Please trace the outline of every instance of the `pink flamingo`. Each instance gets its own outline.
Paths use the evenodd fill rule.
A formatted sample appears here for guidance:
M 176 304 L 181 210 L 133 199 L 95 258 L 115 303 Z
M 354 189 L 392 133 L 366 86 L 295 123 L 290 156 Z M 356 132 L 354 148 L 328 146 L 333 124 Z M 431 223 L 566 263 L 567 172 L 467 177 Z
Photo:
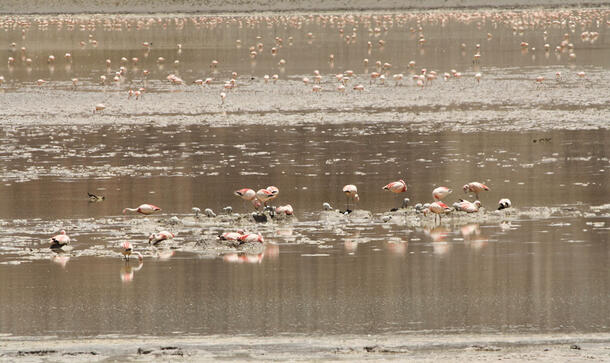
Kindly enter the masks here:
M 276 199 L 279 194 L 279 188 L 278 188 L 274 186 L 269 186 L 265 189 L 267 190 L 273 194 L 273 196 L 268 200 Z
M 480 199 L 478 194 L 483 191 L 487 191 L 491 190 L 485 185 L 479 182 L 472 182 L 463 186 L 463 189 L 465 193 L 471 192 L 475 193 L 476 197 L 476 199 Z
M 129 260 L 131 254 L 133 253 L 137 255 L 138 256 L 138 260 L 141 261 L 143 260 L 143 256 L 139 252 L 135 252 L 134 253 L 132 244 L 128 241 L 126 241 L 121 244 L 121 252 L 126 260 Z
M 435 221 L 436 219 L 436 215 L 440 216 L 439 217 L 439 223 L 441 220 L 441 215 L 449 212 L 452 210 L 447 205 L 440 201 L 436 201 L 438 202 L 431 203 L 429 207 L 429 211 L 435 214 Z
M 435 188 L 432 193 L 434 199 L 439 201 L 443 199 L 448 195 L 452 193 L 452 190 L 446 187 L 441 187 L 443 186 L 436 188 Z
M 407 190 L 407 186 L 403 179 L 393 182 L 392 182 L 388 184 L 381 189 L 386 190 L 388 190 L 394 193 L 399 193 L 406 192 Z
M 51 249 L 61 248 L 66 245 L 70 244 L 70 237 L 66 234 L 65 230 L 61 230 L 59 234 L 54 236 L 50 238 Z
M 173 233 L 166 231 L 162 231 L 156 234 L 154 233 L 149 236 L 149 244 L 151 244 L 155 245 L 162 241 L 170 239 L 172 239 L 175 237 Z
M 233 193 L 236 195 L 247 201 L 251 201 L 252 200 L 256 197 L 256 193 L 253 189 L 247 188 L 243 188 L 238 190 L 237 190 Z
M 393 193 L 399 194 L 407 191 L 407 186 L 405 181 L 401 179 L 401 180 L 396 181 L 388 184 L 383 187 L 382 190 L 387 190 Z M 406 207 L 406 200 L 404 200 L 401 206 L 402 208 Z M 394 209 L 397 210 L 399 209 Z
M 243 230 L 239 230 L 236 232 L 225 232 L 218 236 L 220 240 L 235 241 L 239 240 L 240 237 L 244 235 L 244 231 Z
M 267 189 L 259 189 L 256 193 L 256 199 L 263 203 L 266 207 L 267 200 L 268 201 L 276 197 L 276 194 L 275 194 L 271 191 Z
M 349 210 L 349 208 L 350 202 L 349 204 L 350 199 L 356 201 L 354 202 L 359 202 L 359 197 L 356 186 L 351 184 L 349 185 L 345 185 L 342 190 L 343 192 L 346 196 L 346 209 Z
M 278 214 L 285 213 L 283 214 L 289 215 L 293 215 L 293 207 L 289 204 L 286 205 L 277 207 L 276 206 L 275 212 Z
M 148 204 L 143 204 L 136 208 L 125 208 L 122 213 L 124 214 L 127 212 L 135 212 L 140 213 L 146 215 L 148 215 L 161 211 L 162 209 L 154 205 Z
M 263 243 L 264 241 L 263 236 L 259 233 L 253 234 L 255 233 L 248 233 L 239 237 L 239 241 L 242 243 L 247 243 L 256 242 Z
M 478 211 L 481 206 L 481 202 L 477 200 L 473 202 L 471 202 L 460 199 L 458 203 L 455 204 L 456 209 L 469 213 L 474 213 L 478 212 Z

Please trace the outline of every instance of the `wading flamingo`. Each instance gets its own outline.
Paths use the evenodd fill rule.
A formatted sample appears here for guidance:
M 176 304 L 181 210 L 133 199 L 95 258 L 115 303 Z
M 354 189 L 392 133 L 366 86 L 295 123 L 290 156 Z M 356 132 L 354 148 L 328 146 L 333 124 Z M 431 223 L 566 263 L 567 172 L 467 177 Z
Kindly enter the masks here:
M 133 247 L 131 243 L 127 241 L 126 241 L 121 244 L 121 252 L 126 260 L 129 260 L 132 253 L 137 255 L 138 256 L 138 260 L 141 261 L 143 260 L 143 256 L 139 252 L 135 252 L 133 251 Z
M 398 193 L 396 194 L 402 193 L 407 191 L 407 186 L 405 181 L 401 179 L 402 180 L 395 181 L 388 184 L 383 187 L 382 190 L 387 190 L 393 193 Z M 404 200 L 403 203 L 404 205 Z
M 483 191 L 487 191 L 491 190 L 485 185 L 479 182 L 472 182 L 463 186 L 463 189 L 466 194 L 470 192 L 471 192 L 475 193 L 477 201 L 479 198 L 479 193 Z
M 441 187 L 435 188 L 432 193 L 434 199 L 437 200 L 441 200 L 445 198 L 448 195 L 452 193 L 452 190 L 446 187 Z
M 61 230 L 59 234 L 54 236 L 50 238 L 50 248 L 53 249 L 58 249 L 70 243 L 70 237 L 66 234 L 65 230 Z
M 349 211 L 350 200 L 354 200 L 352 201 L 357 202 L 359 201 L 359 197 L 356 186 L 351 184 L 349 185 L 345 185 L 342 190 L 343 192 L 346 196 L 346 209 Z
M 436 201 L 438 202 L 431 203 L 429 207 L 428 208 L 429 211 L 439 216 L 439 224 L 442 219 L 441 215 L 449 212 L 452 210 L 447 205 L 440 201 Z M 436 221 L 436 217 L 435 215 L 435 219 Z

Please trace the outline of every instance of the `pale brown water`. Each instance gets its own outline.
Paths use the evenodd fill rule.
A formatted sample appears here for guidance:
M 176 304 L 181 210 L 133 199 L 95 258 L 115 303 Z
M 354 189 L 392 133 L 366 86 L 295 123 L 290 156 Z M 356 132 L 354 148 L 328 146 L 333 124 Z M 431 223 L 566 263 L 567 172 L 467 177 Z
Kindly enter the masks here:
M 190 20 L 176 28 L 172 17 L 144 30 L 105 31 L 98 16 L 97 27 L 86 31 L 30 28 L 24 41 L 18 27 L 1 34 L 0 43 L 26 45 L 34 63 L 30 71 L 19 59 L 14 67 L 0 68 L 7 81 L 2 87 L 0 218 L 0 333 L 13 336 L 198 335 L 250 334 L 269 336 L 282 334 L 515 333 L 585 333 L 609 331 L 608 208 L 608 65 L 607 10 L 584 13 L 572 32 L 563 25 L 533 26 L 521 35 L 504 22 L 458 21 L 450 17 L 445 26 L 422 17 L 427 42 L 422 51 L 409 29 L 418 19 L 395 19 L 381 35 L 369 34 L 365 19 L 348 28 L 357 27 L 357 41 L 349 46 L 327 18 L 282 18 L 269 27 L 240 18 L 199 28 Z M 264 253 L 219 255 L 177 249 L 171 257 L 154 256 L 144 245 L 157 220 L 190 215 L 193 206 L 218 210 L 231 204 L 236 212 L 250 212 L 231 192 L 240 187 L 258 188 L 276 184 L 281 190 L 277 203 L 294 205 L 297 222 L 259 226 L 267 241 Z M 380 188 L 399 177 L 407 180 L 411 202 L 431 202 L 431 189 L 441 184 L 455 189 L 450 201 L 463 197 L 462 184 L 478 179 L 492 189 L 480 197 L 487 209 L 494 209 L 499 198 L 509 197 L 518 211 L 550 206 L 567 212 L 530 214 L 504 223 L 446 224 L 432 229 L 380 222 L 379 216 L 400 201 Z M 370 85 L 361 60 L 365 57 L 391 63 L 408 77 L 407 61 L 441 72 L 456 68 L 466 76 L 418 90 L 410 79 L 397 86 Z M 321 204 L 326 201 L 343 209 L 342 185 L 356 183 L 361 197 L 359 208 L 375 213 L 372 221 L 320 221 Z M 104 59 L 111 58 L 116 71 L 120 57 L 144 57 L 143 41 L 153 41 L 149 56 L 118 85 L 98 85 L 99 74 L 107 74 Z M 363 95 L 335 93 L 332 73 L 354 68 L 356 81 L 368 87 Z M 576 46 L 577 59 L 569 61 L 566 54 L 544 54 L 542 33 L 547 28 L 553 47 L 568 30 Z M 63 227 L 73 237 L 71 256 L 56 256 L 45 249 L 46 239 Z M 226 229 L 226 224 L 182 228 L 175 241 L 179 246 Z M 213 74 L 213 87 L 169 86 L 164 79 L 179 58 L 178 72 L 187 82 Z M 118 255 L 117 243 L 128 238 L 147 255 L 142 266 L 133 260 L 127 266 Z M 122 217 L 121 209 L 143 203 L 154 203 L 164 208 L 161 217 Z M 315 95 L 299 79 L 318 68 L 324 76 L 322 95 Z M 128 85 L 144 85 L 140 71 L 151 69 L 143 101 L 126 100 Z M 221 106 L 218 94 L 231 71 L 239 72 L 238 86 Z M 251 64 L 247 47 L 264 41 L 264 55 Z M 274 36 L 285 37 L 279 56 L 269 55 Z M 582 42 L 579 35 L 584 29 L 601 32 L 594 42 Z M 482 44 L 482 64 L 471 64 L 475 43 Z M 280 82 L 264 86 L 261 75 L 281 73 Z M 366 41 L 386 40 L 386 47 L 367 52 Z M 103 203 L 88 203 L 86 192 L 107 195 Z M 523 54 L 518 44 L 524 39 L 539 50 Z M 98 41 L 98 47 L 77 45 L 90 35 Z M 214 75 L 207 67 L 213 58 L 222 62 Z M 93 115 L 92 106 L 103 101 L 109 108 Z M 53 70 L 45 62 L 50 52 L 58 58 Z M 538 87 L 532 80 L 541 73 L 549 81 Z M 70 50 L 75 60 L 68 68 L 62 58 Z M 39 77 L 52 81 L 41 88 L 33 84 Z M 485 76 L 478 86 L 472 76 L 480 70 Z M 70 77 L 79 77 L 81 84 L 72 91 Z M 161 55 L 168 60 L 162 68 L 154 62 Z M 276 65 L 281 57 L 288 61 L 283 71 Z M 5 60 L 13 51 L 3 48 L 0 58 Z M 554 81 L 555 71 L 562 71 L 563 81 Z M 334 66 L 327 62 L 330 52 L 336 55 Z M 315 33 L 311 46 L 304 34 Z M 461 42 L 469 44 L 463 55 L 459 47 Z M 175 43 L 183 43 L 183 51 L 177 54 Z M 585 80 L 574 74 L 585 69 Z

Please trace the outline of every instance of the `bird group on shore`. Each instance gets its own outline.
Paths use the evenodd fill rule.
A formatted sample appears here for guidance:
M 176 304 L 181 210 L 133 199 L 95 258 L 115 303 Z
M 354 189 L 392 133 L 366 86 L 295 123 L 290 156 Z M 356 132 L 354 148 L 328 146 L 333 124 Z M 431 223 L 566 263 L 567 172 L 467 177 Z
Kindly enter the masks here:
M 482 205 L 478 194 L 491 189 L 484 184 L 474 181 L 463 186 L 464 193 L 474 193 L 476 198 L 473 202 L 461 199 L 455 202 L 452 209 L 442 201 L 454 191 L 446 186 L 439 186 L 432 191 L 433 202 L 423 204 L 417 203 L 414 208 L 417 213 L 421 213 L 425 216 L 429 213 L 433 213 L 441 222 L 442 215 L 449 213 L 454 210 L 469 213 L 477 213 Z M 277 214 L 292 216 L 294 212 L 293 207 L 289 204 L 283 206 L 273 207 L 267 203 L 279 197 L 279 189 L 275 186 L 269 186 L 258 191 L 248 188 L 236 189 L 233 194 L 240 197 L 246 202 L 250 202 L 256 211 L 253 215 L 253 219 L 258 222 L 267 222 L 266 212 L 273 217 Z M 225 232 L 218 235 L 218 240 L 239 242 L 239 244 L 252 242 L 263 243 L 265 238 L 259 233 L 249 233 L 241 230 L 230 232 Z M 348 215 L 360 200 L 357 186 L 353 184 L 347 184 L 341 190 L 346 197 L 346 210 L 341 212 Z M 57 251 L 70 244 L 70 237 L 66 234 L 65 230 L 61 230 L 58 234 L 50 238 L 49 243 L 52 250 Z M 150 204 L 142 204 L 135 208 L 123 208 L 123 213 L 137 213 L 145 215 L 149 215 L 163 211 L 160 207 Z M 160 242 L 173 239 L 175 235 L 168 231 L 165 230 L 148 235 L 148 245 L 155 246 Z M 398 194 L 407 192 L 407 184 L 403 179 L 389 183 L 382 187 L 383 190 Z M 134 250 L 132 243 L 126 241 L 121 244 L 121 253 L 127 262 L 132 254 L 136 255 L 140 261 L 144 258 L 141 253 Z M 498 204 L 498 210 L 509 208 L 513 205 L 508 198 L 502 198 Z M 88 193 L 89 200 L 94 202 L 106 200 L 104 196 Z M 401 202 L 401 208 L 391 208 L 392 212 L 407 208 L 410 198 L 404 198 Z M 206 208 L 203 213 L 206 217 L 213 218 L 217 216 L 212 209 Z M 324 202 L 322 208 L 326 211 L 334 211 L 329 202 Z M 201 212 L 200 208 L 195 207 L 191 209 L 197 218 Z M 225 207 L 223 211 L 228 214 L 232 213 L 232 207 Z M 263 210 L 259 212 L 260 206 L 264 206 Z

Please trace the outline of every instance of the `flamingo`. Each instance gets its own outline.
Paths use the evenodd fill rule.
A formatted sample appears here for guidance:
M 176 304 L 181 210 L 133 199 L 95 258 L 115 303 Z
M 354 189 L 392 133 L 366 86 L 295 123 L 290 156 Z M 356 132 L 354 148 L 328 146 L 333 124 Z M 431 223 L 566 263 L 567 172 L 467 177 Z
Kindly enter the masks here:
M 455 203 L 454 205 L 457 210 L 462 211 L 469 213 L 473 213 L 478 212 L 478 211 L 481 206 L 481 202 L 477 200 L 475 202 L 471 202 L 460 199 L 459 202 Z
M 343 192 L 346 196 L 346 205 L 347 205 L 346 209 L 349 210 L 349 200 L 351 199 L 358 203 L 359 199 L 359 196 L 357 191 L 357 187 L 354 185 L 348 184 L 350 185 L 345 185 L 342 190 Z
M 507 209 L 505 208 L 510 208 L 512 205 L 511 201 L 509 199 L 505 198 L 504 198 L 499 201 L 499 205 L 498 210 Z
M 475 193 L 476 197 L 476 199 L 480 199 L 479 198 L 478 194 L 483 191 L 487 191 L 491 190 L 485 185 L 479 182 L 472 182 L 463 186 L 463 189 L 465 193 L 471 192 Z
M 263 243 L 264 241 L 263 236 L 259 233 L 253 234 L 255 233 L 246 233 L 248 234 L 244 234 L 237 239 L 242 243 L 247 243 L 256 242 Z
M 439 216 L 439 221 L 440 223 L 442 217 L 440 216 L 443 214 L 451 211 L 451 208 L 450 208 L 444 203 L 440 201 L 436 201 L 438 202 L 431 203 L 428 208 L 429 211 Z M 435 219 L 436 221 L 436 217 L 435 215 Z
M 271 200 L 271 199 L 275 198 L 276 194 L 275 194 L 271 191 L 267 189 L 259 189 L 256 193 L 256 199 L 261 202 L 266 206 L 267 201 Z
M 393 193 L 402 193 L 407 191 L 407 186 L 405 181 L 401 179 L 401 180 L 396 181 L 388 184 L 383 187 L 382 190 L 387 190 Z M 404 202 L 403 200 L 403 204 L 404 206 Z
M 151 244 L 155 245 L 162 241 L 174 238 L 174 234 L 170 232 L 166 231 L 162 231 L 160 232 L 151 234 L 149 237 L 149 244 Z
M 50 248 L 53 249 L 57 249 L 61 248 L 70 243 L 70 237 L 66 234 L 65 230 L 61 230 L 58 235 L 56 235 L 50 238 Z
M 133 253 L 137 255 L 138 256 L 138 260 L 141 261 L 143 260 L 143 256 L 139 252 L 135 252 L 134 253 L 132 244 L 128 241 L 126 241 L 121 244 L 121 252 L 126 260 L 129 260 L 131 254 Z
M 273 194 L 273 196 L 268 200 L 276 199 L 279 194 L 279 188 L 278 188 L 274 186 L 269 186 L 265 189 L 267 190 Z
M 275 210 L 275 212 L 279 214 L 283 213 L 287 215 L 293 215 L 293 207 L 289 204 L 286 205 L 277 207 Z
M 446 187 L 441 187 L 443 186 L 436 188 L 435 188 L 432 193 L 434 199 L 439 201 L 443 199 L 448 195 L 452 193 L 452 190 Z
M 245 200 L 249 201 L 253 200 L 256 196 L 256 192 L 252 189 L 248 188 L 243 188 L 238 190 L 234 191 L 234 194 L 240 197 Z
M 407 190 L 407 186 L 403 179 L 393 182 L 390 183 L 383 187 L 382 190 L 388 190 L 394 193 L 399 193 L 406 192 Z
M 161 211 L 162 209 L 154 205 L 148 204 L 143 204 L 136 208 L 125 208 L 122 213 L 124 214 L 127 212 L 135 212 L 140 213 L 146 215 L 148 215 Z
M 240 237 L 244 235 L 244 231 L 243 230 L 239 230 L 236 232 L 226 232 L 219 235 L 218 237 L 220 240 L 235 241 L 239 240 Z

